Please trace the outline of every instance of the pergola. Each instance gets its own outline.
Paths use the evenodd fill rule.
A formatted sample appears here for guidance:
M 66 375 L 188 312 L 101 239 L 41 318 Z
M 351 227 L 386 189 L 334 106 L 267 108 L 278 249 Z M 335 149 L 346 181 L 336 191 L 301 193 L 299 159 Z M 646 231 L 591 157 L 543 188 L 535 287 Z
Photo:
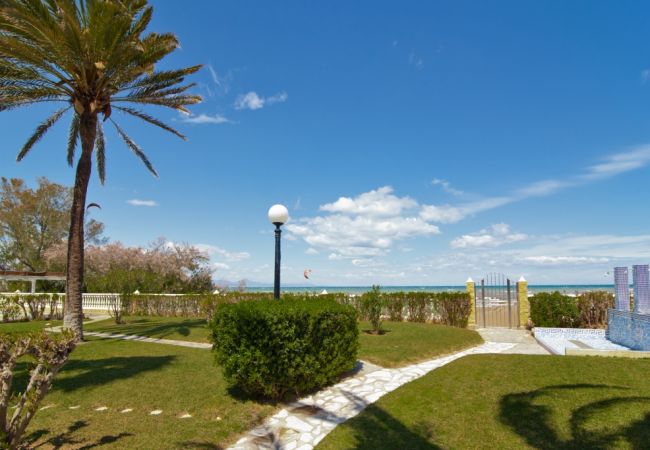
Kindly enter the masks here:
M 42 272 L 20 271 L 6 271 L 0 270 L 0 280 L 9 281 L 29 281 L 31 284 L 31 293 L 36 293 L 36 281 L 42 280 L 49 281 L 66 281 L 66 274 L 63 272 Z

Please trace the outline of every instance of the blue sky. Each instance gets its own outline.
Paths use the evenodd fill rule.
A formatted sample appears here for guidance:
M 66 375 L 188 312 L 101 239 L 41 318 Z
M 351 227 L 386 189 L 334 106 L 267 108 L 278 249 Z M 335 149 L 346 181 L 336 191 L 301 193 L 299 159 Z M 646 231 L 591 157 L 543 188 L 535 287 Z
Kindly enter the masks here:
M 158 237 L 199 245 L 211 254 L 216 279 L 272 281 L 273 235 L 265 214 L 272 203 L 285 203 L 292 217 L 283 234 L 283 282 L 302 282 L 304 268 L 312 269 L 313 284 L 352 285 L 459 284 L 495 270 L 536 283 L 610 283 L 613 266 L 650 262 L 650 206 L 646 200 L 650 167 L 650 6 L 645 2 L 521 2 L 301 2 L 205 1 L 183 3 L 156 1 L 152 31 L 175 31 L 183 46 L 161 66 L 207 65 L 193 78 L 205 100 L 188 117 L 164 110 L 151 110 L 190 137 L 188 142 L 126 117 L 117 117 L 154 163 L 161 177 L 153 178 L 111 131 L 108 135 L 106 186 L 93 177 L 87 200 L 103 205 L 93 216 L 105 223 L 107 236 L 130 245 L 144 245 Z M 34 127 L 50 110 L 36 107 L 1 114 L 0 175 L 35 180 L 39 175 L 70 185 L 75 173 L 65 162 L 66 123 L 54 128 L 21 164 L 14 157 Z

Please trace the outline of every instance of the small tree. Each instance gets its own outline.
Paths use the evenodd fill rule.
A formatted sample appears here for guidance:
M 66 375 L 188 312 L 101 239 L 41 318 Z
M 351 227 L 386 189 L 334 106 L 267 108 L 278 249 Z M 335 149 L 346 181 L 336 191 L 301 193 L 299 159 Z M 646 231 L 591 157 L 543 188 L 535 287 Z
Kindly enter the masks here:
M 21 335 L 0 335 L 0 447 L 14 450 L 22 446 L 24 432 L 36 413 L 42 400 L 49 390 L 55 377 L 66 362 L 77 344 L 73 333 L 67 332 L 54 336 L 43 332 L 39 334 Z M 28 385 L 22 394 L 13 395 L 12 385 L 18 360 L 23 357 L 29 357 L 33 362 Z M 9 412 L 13 407 L 13 414 Z
M 373 333 L 378 334 L 382 333 L 381 325 L 382 323 L 381 316 L 383 309 L 383 301 L 381 296 L 380 287 L 377 285 L 373 285 L 370 291 L 362 295 L 362 315 L 371 322 Z

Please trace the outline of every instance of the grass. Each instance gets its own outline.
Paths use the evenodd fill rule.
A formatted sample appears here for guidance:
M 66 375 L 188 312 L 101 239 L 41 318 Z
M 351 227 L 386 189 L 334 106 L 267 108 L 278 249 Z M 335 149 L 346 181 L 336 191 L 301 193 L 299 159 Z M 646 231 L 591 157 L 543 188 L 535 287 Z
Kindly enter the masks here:
M 422 323 L 396 322 L 383 322 L 382 327 L 386 334 L 376 335 L 369 333 L 372 328 L 368 322 L 360 322 L 360 345 L 359 358 L 385 367 L 391 367 L 402 366 L 433 358 L 439 355 L 455 352 L 470 347 L 481 344 L 483 341 L 479 334 L 474 331 L 441 325 L 434 325 Z
M 650 361 L 612 358 L 514 355 L 475 355 L 460 359 L 398 389 L 382 398 L 353 419 L 339 426 L 317 446 L 318 450 L 341 449 L 436 449 L 440 448 L 503 449 L 569 449 L 648 448 L 650 436 Z
M 113 319 L 109 319 L 92 323 L 85 326 L 85 330 L 119 334 L 125 334 L 159 338 L 198 342 L 208 342 L 209 332 L 206 320 L 200 319 L 173 317 L 133 316 L 124 316 L 123 319 L 125 323 L 117 325 Z
M 42 320 L 44 321 L 36 321 L 14 322 L 0 323 L 0 333 L 25 333 L 38 331 L 42 330 L 47 327 L 53 327 L 62 325 L 63 321 L 57 320 L 48 321 Z
M 386 333 L 381 335 L 374 335 L 367 332 L 372 328 L 368 322 L 361 322 L 359 326 L 360 330 L 360 345 L 359 358 L 386 367 L 401 366 L 432 358 L 439 355 L 453 352 L 482 343 L 481 337 L 474 331 L 439 325 L 403 322 L 384 322 L 382 326 Z M 125 323 L 118 325 L 111 319 L 90 324 L 84 328 L 89 331 L 99 331 L 109 333 L 116 333 L 199 342 L 208 342 L 209 331 L 205 320 L 197 319 L 139 316 L 124 316 Z
M 41 405 L 48 408 L 38 412 L 27 431 L 33 446 L 41 448 L 91 448 L 136 449 L 143 448 L 170 449 L 183 448 L 214 449 L 231 444 L 235 437 L 251 428 L 274 410 L 274 406 L 255 402 L 241 397 L 235 392 L 230 392 L 219 368 L 214 365 L 212 351 L 108 339 L 92 339 L 77 347 L 68 363 L 56 379 L 53 388 Z M 161 409 L 161 415 L 149 415 L 150 411 Z M 20 382 L 25 383 L 26 371 L 24 366 Z M 192 414 L 191 418 L 178 418 L 185 413 Z M 132 412 L 120 413 L 125 408 L 133 408 Z M 103 411 L 95 411 L 99 407 L 108 407 Z

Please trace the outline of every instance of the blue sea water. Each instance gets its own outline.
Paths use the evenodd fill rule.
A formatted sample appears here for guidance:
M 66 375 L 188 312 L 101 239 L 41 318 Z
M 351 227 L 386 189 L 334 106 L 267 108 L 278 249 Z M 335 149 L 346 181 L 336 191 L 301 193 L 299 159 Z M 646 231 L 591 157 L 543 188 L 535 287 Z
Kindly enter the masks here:
M 614 285 L 585 285 L 529 285 L 529 293 L 546 292 L 558 291 L 565 294 L 578 294 L 585 291 L 602 290 L 614 293 Z M 372 288 L 369 286 L 308 286 L 304 287 L 282 287 L 282 292 L 305 293 L 321 293 L 324 289 L 329 293 L 363 294 Z M 465 291 L 465 285 L 449 285 L 447 286 L 381 286 L 382 292 L 426 292 Z M 245 290 L 249 292 L 272 292 L 273 287 L 250 287 Z

